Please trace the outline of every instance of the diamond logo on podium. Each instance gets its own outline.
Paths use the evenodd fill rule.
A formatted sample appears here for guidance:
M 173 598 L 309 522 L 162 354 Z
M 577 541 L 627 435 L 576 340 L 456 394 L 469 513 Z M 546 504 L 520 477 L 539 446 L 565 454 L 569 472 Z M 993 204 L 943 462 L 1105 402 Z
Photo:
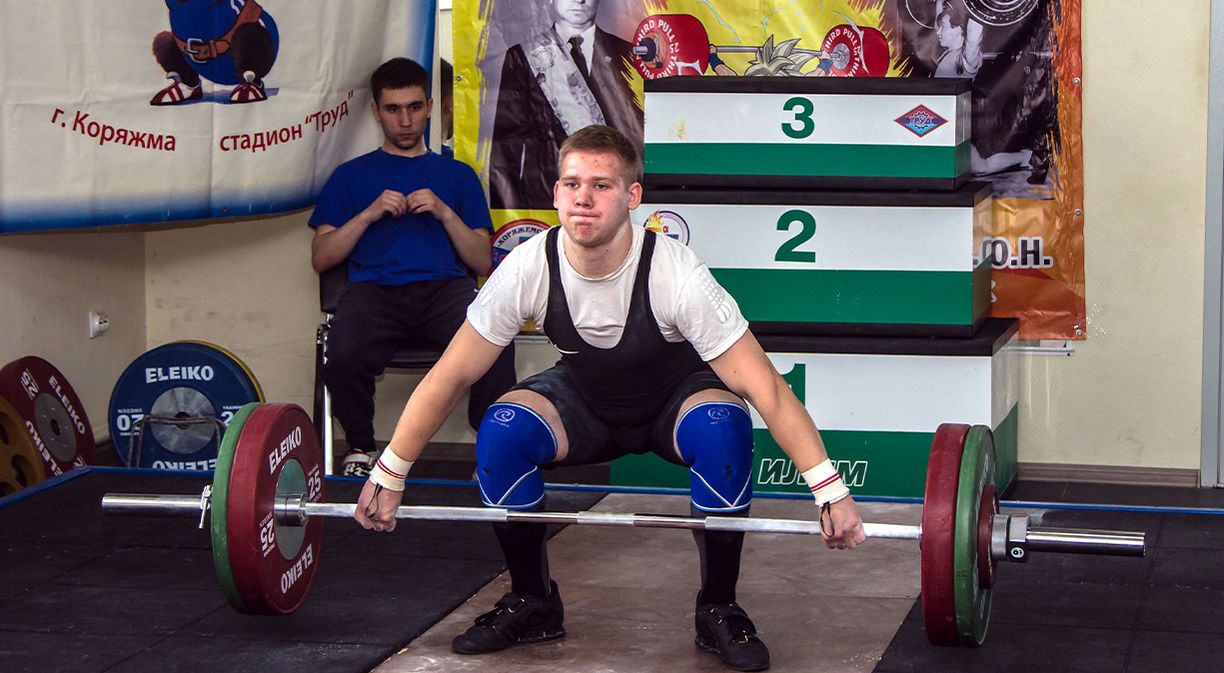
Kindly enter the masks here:
M 894 120 L 898 123 L 912 132 L 919 137 L 923 137 L 948 122 L 924 105 L 920 105 Z

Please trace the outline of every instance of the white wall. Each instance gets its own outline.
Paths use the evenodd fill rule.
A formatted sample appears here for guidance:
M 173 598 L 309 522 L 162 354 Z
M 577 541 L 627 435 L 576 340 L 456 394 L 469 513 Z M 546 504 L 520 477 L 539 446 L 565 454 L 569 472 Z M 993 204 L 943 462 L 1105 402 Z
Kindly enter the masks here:
M 312 409 L 315 329 L 320 320 L 317 277 L 310 264 L 309 250 L 312 233 L 306 225 L 308 210 L 286 215 L 156 231 L 146 234 L 145 310 L 148 316 L 148 343 L 151 348 L 173 340 L 194 339 L 212 342 L 232 352 L 252 370 L 270 401 L 291 401 Z
M 62 372 L 80 397 L 96 437 L 107 436 L 107 406 L 114 383 L 127 364 L 144 350 L 146 325 L 144 298 L 144 234 L 116 228 L 98 232 L 67 232 L 8 235 L 0 238 L 0 347 L 0 366 L 28 354 L 43 357 Z M 110 329 L 95 339 L 88 338 L 87 317 L 90 310 L 101 310 L 109 316 Z
M 1085 172 L 1085 232 L 1089 337 L 1071 358 L 1032 357 L 1022 406 L 1021 461 L 1198 469 L 1200 460 L 1200 422 L 1207 69 L 1209 0 L 1190 0 L 1178 4 L 1178 11 L 1160 13 L 1161 34 L 1178 36 L 1176 54 L 1169 59 L 1134 58 L 1131 47 L 1151 38 L 1151 3 L 1132 1 L 1083 4 L 1083 133 Z

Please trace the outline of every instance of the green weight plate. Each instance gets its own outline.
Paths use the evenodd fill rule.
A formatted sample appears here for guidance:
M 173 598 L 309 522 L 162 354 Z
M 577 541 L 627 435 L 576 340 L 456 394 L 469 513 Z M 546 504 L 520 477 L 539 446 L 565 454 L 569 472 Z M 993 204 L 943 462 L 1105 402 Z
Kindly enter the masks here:
M 249 403 L 239 408 L 230 422 L 220 444 L 212 487 L 210 523 L 210 529 L 214 566 L 219 583 L 229 603 L 237 610 L 245 613 L 249 611 L 243 603 L 236 586 L 229 558 L 227 517 L 228 503 L 228 492 L 238 439 L 252 412 L 259 407 L 260 403 Z
M 974 425 L 967 433 L 962 453 L 957 494 L 954 538 L 953 583 L 957 633 L 961 644 L 970 647 L 980 646 L 984 640 L 988 625 L 992 599 L 992 589 L 982 585 L 979 563 L 979 518 L 982 513 L 982 497 L 988 488 L 994 487 L 995 456 L 992 435 L 988 426 Z

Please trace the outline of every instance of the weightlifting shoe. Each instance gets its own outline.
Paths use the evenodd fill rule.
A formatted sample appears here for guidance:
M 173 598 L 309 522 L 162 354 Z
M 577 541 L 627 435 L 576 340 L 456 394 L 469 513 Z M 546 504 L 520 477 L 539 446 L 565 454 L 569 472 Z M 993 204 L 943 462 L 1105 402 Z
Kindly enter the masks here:
M 551 582 L 551 592 L 548 598 L 508 593 L 496 602 L 494 609 L 477 617 L 474 626 L 452 640 L 452 651 L 461 654 L 480 654 L 498 651 L 515 645 L 560 639 L 566 635 L 563 626 L 563 607 L 556 582 Z
M 696 633 L 696 645 L 707 652 L 718 654 L 723 664 L 736 671 L 760 671 L 769 668 L 770 662 L 768 649 L 757 635 L 755 626 L 744 610 L 735 602 L 730 603 L 706 604 L 697 606 L 695 619 Z
M 369 453 L 357 450 L 351 450 L 345 456 L 343 460 L 341 473 L 343 476 L 358 477 L 364 478 L 369 477 L 374 461 L 374 456 Z

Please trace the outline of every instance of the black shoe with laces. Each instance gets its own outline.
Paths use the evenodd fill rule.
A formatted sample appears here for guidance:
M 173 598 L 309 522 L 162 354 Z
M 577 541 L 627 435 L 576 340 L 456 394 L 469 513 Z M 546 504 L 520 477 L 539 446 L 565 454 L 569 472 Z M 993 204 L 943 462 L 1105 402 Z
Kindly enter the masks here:
M 508 593 L 496 603 L 494 609 L 477 617 L 474 626 L 452 640 L 452 651 L 461 654 L 480 654 L 502 650 L 514 645 L 559 639 L 566 635 L 563 626 L 563 608 L 557 584 L 551 581 L 551 592 L 548 598 Z
M 757 636 L 755 626 L 744 610 L 736 602 L 698 605 L 695 620 L 697 636 L 695 641 L 698 647 L 708 652 L 718 654 L 723 664 L 737 671 L 760 671 L 769 668 L 770 660 L 767 647 Z

